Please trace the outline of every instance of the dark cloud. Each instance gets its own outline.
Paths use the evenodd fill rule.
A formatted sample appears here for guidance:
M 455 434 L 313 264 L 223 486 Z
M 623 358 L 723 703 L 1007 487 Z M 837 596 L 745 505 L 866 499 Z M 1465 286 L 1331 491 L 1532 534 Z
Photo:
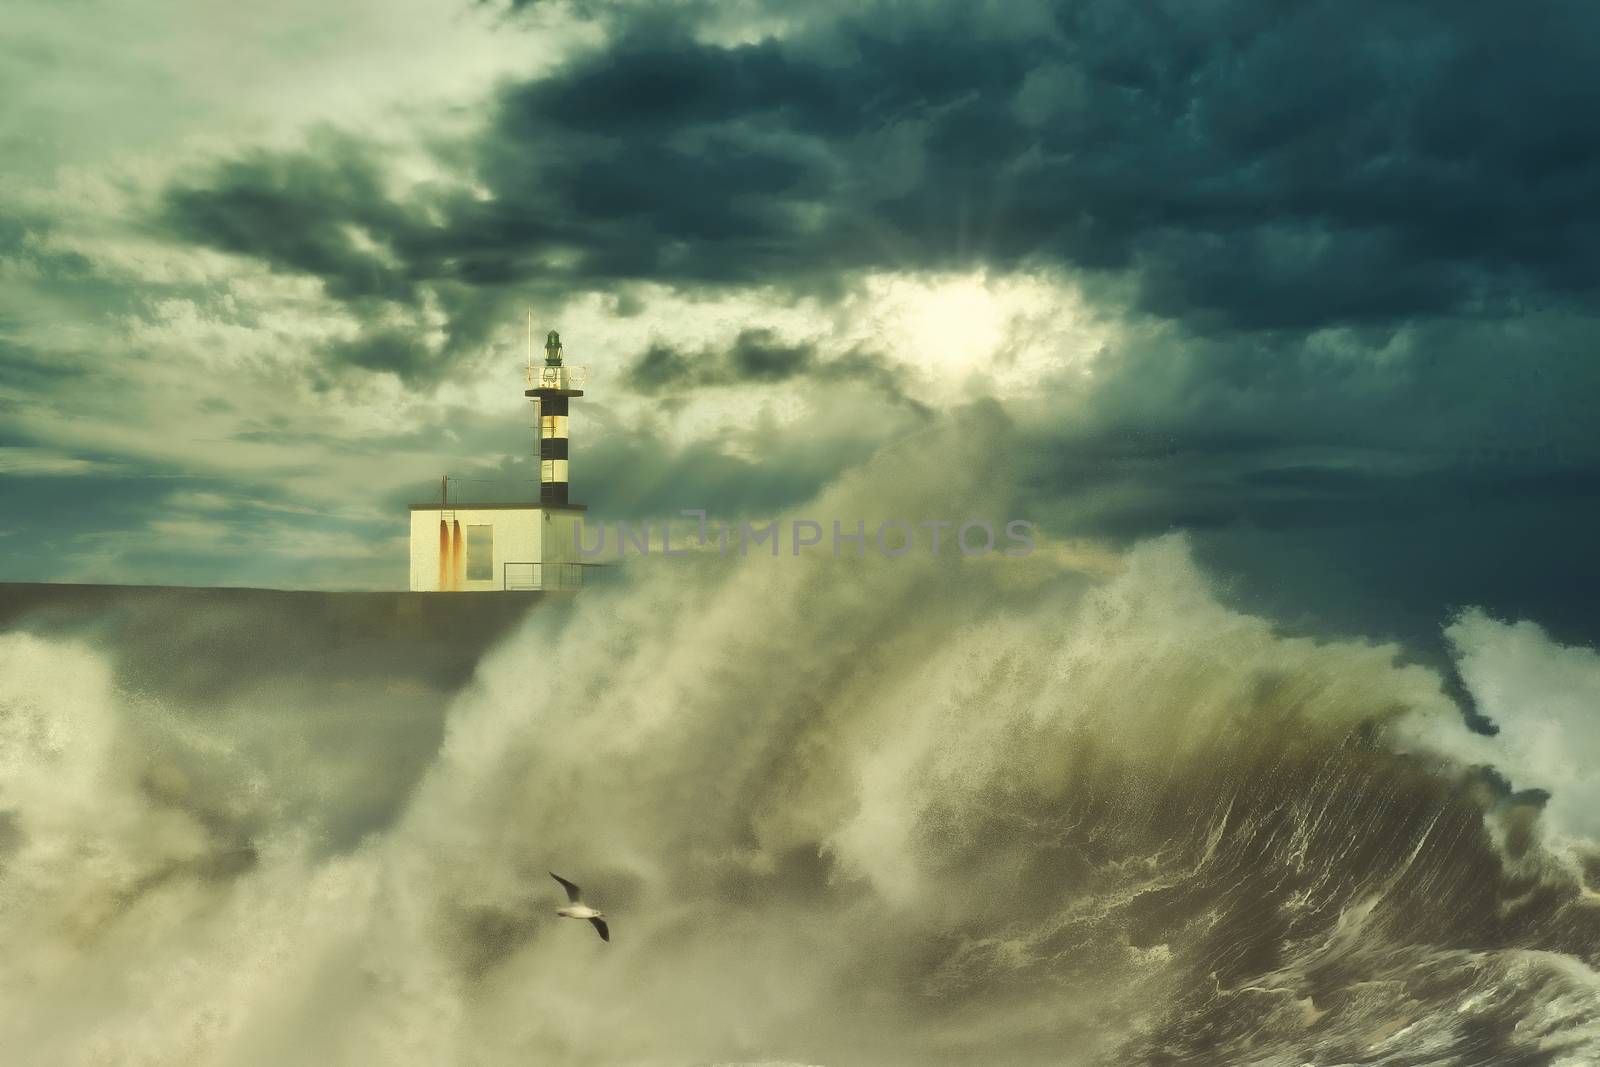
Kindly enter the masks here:
M 414 232 L 414 218 L 391 198 L 385 186 L 383 157 L 375 148 L 355 138 L 320 130 L 302 153 L 255 152 L 223 164 L 199 183 L 177 185 L 165 193 L 162 219 L 179 235 L 226 250 L 251 255 L 276 268 L 320 277 L 330 296 L 347 300 L 382 299 L 408 302 L 416 296 L 410 269 L 393 261 L 393 244 Z
M 1504 619 L 1537 619 L 1564 642 L 1600 644 L 1600 570 L 1589 533 L 1600 520 L 1600 442 L 1586 413 L 1600 398 L 1600 365 L 1592 357 L 1592 331 L 1582 316 L 1548 315 L 1508 321 L 1454 320 L 1373 335 L 1201 340 L 1174 331 L 1121 345 L 1098 380 L 1032 423 L 1024 458 L 1030 497 L 1046 510 L 1051 530 L 1127 543 L 1175 529 L 1190 530 L 1203 561 L 1226 579 L 1237 602 L 1300 632 L 1394 639 L 1440 668 L 1449 667 L 1439 628 L 1456 611 L 1475 604 Z
M 765 284 L 824 290 L 850 270 L 1056 263 L 1083 270 L 1130 272 L 1146 309 L 1208 329 L 1307 328 L 1553 301 L 1587 301 L 1600 274 L 1590 250 L 1600 226 L 1600 156 L 1582 123 L 1600 100 L 1600 65 L 1593 62 L 1600 17 L 1590 5 L 1540 0 L 1508 27 L 1499 11 L 1427 1 L 1299 4 L 1292 12 L 1255 0 L 1208 4 L 1023 3 L 999 12 L 979 5 L 863 6 L 836 17 L 822 10 L 785 39 L 723 46 L 693 35 L 707 9 L 628 6 L 611 15 L 612 37 L 545 77 L 503 89 L 482 138 L 462 156 L 490 197 L 437 199 L 437 225 L 384 190 L 379 155 L 329 134 L 300 154 L 245 156 L 168 195 L 167 218 L 182 234 L 320 277 L 339 298 L 410 300 L 418 284 L 608 286 L 643 278 L 681 286 Z
M 72 374 L 71 369 L 50 358 L 8 338 L 8 329 L 4 321 L 0 319 L 0 380 L 10 387 L 26 389 L 30 391 L 47 392 L 62 385 Z M 0 396 L 0 411 L 7 405 L 7 400 Z
M 356 339 L 328 346 L 324 353 L 337 364 L 377 371 L 390 371 L 407 382 L 430 377 L 437 357 L 420 338 L 418 330 L 380 327 L 368 330 Z
M 627 370 L 625 381 L 633 390 L 647 395 L 679 393 L 699 388 L 771 384 L 803 379 L 834 386 L 860 382 L 924 416 L 929 410 L 905 392 L 909 373 L 882 355 L 855 348 L 837 356 L 824 358 L 813 343 L 786 343 L 765 327 L 742 330 L 727 348 L 708 348 L 694 354 L 664 342 L 653 343 Z
M 304 150 L 296 152 L 254 152 L 167 189 L 162 199 L 160 223 L 188 240 L 259 259 L 276 270 L 313 276 L 321 281 L 328 296 L 340 301 L 361 326 L 357 337 L 325 344 L 320 353 L 326 370 L 335 374 L 348 369 L 391 373 L 411 384 L 436 382 L 477 352 L 487 327 L 476 314 L 483 297 L 448 285 L 448 266 L 431 258 L 428 213 L 439 195 L 424 186 L 400 198 L 392 191 L 389 174 L 393 162 L 381 147 L 331 129 L 314 130 Z M 446 340 L 442 346 L 430 346 L 421 339 L 432 332 L 424 319 L 425 287 L 434 304 L 447 313 Z
M 71 283 L 87 280 L 94 270 L 88 258 L 77 252 L 55 250 L 49 246 L 48 239 L 54 227 L 53 221 L 47 218 L 0 214 L 0 260 L 10 260 L 26 266 L 31 274 L 43 281 L 59 283 Z

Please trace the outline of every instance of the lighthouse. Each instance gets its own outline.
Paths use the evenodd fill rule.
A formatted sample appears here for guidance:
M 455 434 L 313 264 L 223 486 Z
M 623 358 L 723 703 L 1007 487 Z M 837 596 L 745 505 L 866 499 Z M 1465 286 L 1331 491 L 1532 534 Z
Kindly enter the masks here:
M 562 345 L 557 330 L 548 333 L 544 349 L 546 354 L 544 366 L 538 369 L 537 379 L 530 364 L 528 376 L 529 387 L 524 393 L 538 405 L 540 488 L 540 503 L 547 505 L 564 506 L 568 504 L 569 488 L 569 400 L 584 395 L 570 370 L 564 365 Z
M 441 480 L 439 500 L 411 506 L 410 589 L 422 592 L 470 592 L 571 590 L 583 585 L 584 568 L 577 542 L 584 506 L 570 500 L 569 407 L 572 398 L 583 396 L 584 369 L 566 365 L 558 331 L 547 334 L 542 366 L 532 359 L 532 324 L 530 315 L 525 397 L 535 405 L 534 430 L 537 487 L 525 482 L 524 499 L 503 503 L 476 500 L 452 486 L 449 476 Z

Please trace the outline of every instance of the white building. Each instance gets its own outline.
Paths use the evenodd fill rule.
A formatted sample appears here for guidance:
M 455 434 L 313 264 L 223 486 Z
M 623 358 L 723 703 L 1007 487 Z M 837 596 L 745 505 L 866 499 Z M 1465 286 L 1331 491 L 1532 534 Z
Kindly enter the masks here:
M 436 504 L 411 506 L 410 588 L 414 591 L 479 591 L 564 589 L 580 587 L 582 559 L 576 549 L 577 528 L 583 513 L 582 507 L 526 504 L 468 504 L 443 506 Z
M 552 330 L 547 338 L 545 363 L 541 368 L 529 363 L 527 395 L 538 407 L 540 481 L 537 500 L 509 503 L 452 502 L 446 478 L 438 502 L 410 506 L 410 590 L 415 591 L 520 591 L 576 588 L 582 585 L 583 561 L 576 542 L 585 507 L 568 501 L 568 402 L 581 395 L 581 372 L 563 365 L 559 335 Z

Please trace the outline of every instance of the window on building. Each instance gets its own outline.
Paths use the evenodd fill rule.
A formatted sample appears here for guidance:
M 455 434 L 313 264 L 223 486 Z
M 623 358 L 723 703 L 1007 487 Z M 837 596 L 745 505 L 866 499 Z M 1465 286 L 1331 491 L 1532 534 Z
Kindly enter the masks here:
M 469 581 L 492 581 L 494 577 L 493 562 L 493 525 L 467 525 L 466 530 L 466 557 L 465 578 Z

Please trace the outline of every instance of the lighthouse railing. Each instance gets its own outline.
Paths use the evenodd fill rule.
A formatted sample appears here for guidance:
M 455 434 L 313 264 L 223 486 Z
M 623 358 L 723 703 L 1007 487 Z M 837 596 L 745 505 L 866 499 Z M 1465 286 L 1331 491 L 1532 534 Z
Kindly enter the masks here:
M 586 367 L 573 365 L 549 366 L 530 365 L 526 370 L 527 385 L 529 389 L 582 389 L 586 381 Z

